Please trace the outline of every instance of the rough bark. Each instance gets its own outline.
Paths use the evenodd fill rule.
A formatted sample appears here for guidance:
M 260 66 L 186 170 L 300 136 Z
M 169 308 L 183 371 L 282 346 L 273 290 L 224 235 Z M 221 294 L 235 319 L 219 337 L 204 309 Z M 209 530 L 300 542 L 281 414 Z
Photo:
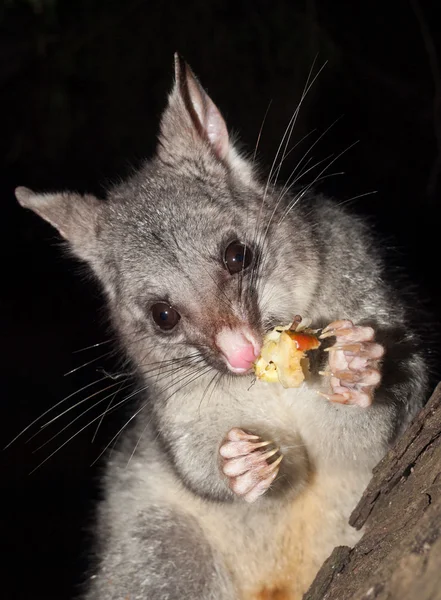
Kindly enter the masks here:
M 387 456 L 375 468 L 372 480 L 350 518 L 350 524 L 359 529 L 365 526 L 365 532 L 359 543 L 352 549 L 345 547 L 337 547 L 322 567 L 303 600 L 441 600 L 441 382 L 427 404 Z

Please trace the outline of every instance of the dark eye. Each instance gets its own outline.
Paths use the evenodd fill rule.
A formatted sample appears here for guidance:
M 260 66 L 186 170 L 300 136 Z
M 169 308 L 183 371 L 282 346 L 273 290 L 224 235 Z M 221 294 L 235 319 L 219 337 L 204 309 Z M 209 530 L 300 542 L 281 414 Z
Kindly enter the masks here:
M 230 274 L 235 274 L 247 268 L 250 264 L 253 257 L 251 249 L 244 244 L 237 241 L 234 241 L 227 246 L 224 257 L 224 263 Z
M 160 328 L 164 330 L 170 330 L 174 328 L 177 324 L 181 318 L 178 312 L 166 303 L 161 302 L 153 305 L 151 309 L 153 319 Z

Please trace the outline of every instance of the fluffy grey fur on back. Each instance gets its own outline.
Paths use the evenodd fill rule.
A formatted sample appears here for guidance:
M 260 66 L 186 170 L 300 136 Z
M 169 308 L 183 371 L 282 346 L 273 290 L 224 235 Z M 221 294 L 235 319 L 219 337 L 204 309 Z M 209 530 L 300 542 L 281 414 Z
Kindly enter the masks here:
M 366 225 L 334 203 L 303 188 L 293 195 L 258 180 L 251 163 L 239 155 L 229 139 L 223 118 L 185 63 L 177 59 L 175 85 L 163 116 L 156 155 L 126 182 L 109 190 L 105 201 L 73 194 L 37 194 L 18 187 L 17 199 L 54 225 L 68 241 L 74 254 L 89 264 L 105 290 L 116 331 L 137 371 L 141 387 L 149 389 L 133 405 L 134 418 L 108 468 L 104 482 L 105 498 L 99 511 L 96 570 L 88 583 L 86 597 L 90 600 L 150 600 L 258 598 L 261 592 L 285 589 L 287 598 L 300 598 L 318 567 L 335 545 L 354 542 L 359 534 L 347 526 L 347 518 L 370 477 L 371 470 L 423 402 L 427 374 L 415 335 L 408 329 L 404 305 L 385 279 L 381 257 Z M 386 347 L 382 380 L 371 408 L 333 405 L 316 393 L 324 383 L 315 370 L 310 384 L 298 390 L 282 390 L 276 385 L 252 384 L 252 377 L 230 374 L 214 342 L 217 331 L 244 322 L 260 337 L 277 324 L 288 324 L 296 313 L 311 318 L 315 328 L 340 318 L 375 327 L 377 341 Z M 239 427 L 276 442 L 285 456 L 279 477 L 267 494 L 249 506 L 233 494 L 219 468 L 219 447 L 231 427 Z M 231 276 L 224 264 L 225 247 L 238 239 L 253 256 L 249 269 Z M 168 332 L 160 329 L 152 317 L 152 306 L 164 303 L 181 315 L 177 326 Z M 283 544 L 292 529 L 293 549 L 292 573 L 273 582 L 271 578 L 286 558 Z

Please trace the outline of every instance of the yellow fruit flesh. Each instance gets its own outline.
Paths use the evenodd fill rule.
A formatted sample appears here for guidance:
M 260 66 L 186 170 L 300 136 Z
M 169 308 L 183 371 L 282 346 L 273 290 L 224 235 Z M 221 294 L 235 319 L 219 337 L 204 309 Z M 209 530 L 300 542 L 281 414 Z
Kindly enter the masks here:
M 284 388 L 288 388 L 299 387 L 304 380 L 308 372 L 308 362 L 304 350 L 316 349 L 320 345 L 317 339 L 314 335 L 307 333 L 301 333 L 297 334 L 289 329 L 289 326 L 285 327 L 277 327 L 271 331 L 265 336 L 260 356 L 256 362 L 254 368 L 257 379 L 267 382 L 273 383 L 280 382 Z

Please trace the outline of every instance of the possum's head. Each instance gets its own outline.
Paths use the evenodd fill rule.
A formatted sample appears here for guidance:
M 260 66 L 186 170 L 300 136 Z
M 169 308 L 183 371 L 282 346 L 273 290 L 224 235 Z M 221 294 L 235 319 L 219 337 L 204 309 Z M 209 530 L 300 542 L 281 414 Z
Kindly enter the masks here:
M 303 221 L 284 218 L 289 205 L 271 185 L 258 183 L 251 163 L 240 156 L 230 140 L 223 117 L 186 64 L 176 56 L 176 80 L 162 118 L 157 153 L 143 168 L 123 184 L 109 190 L 105 201 L 70 193 L 36 194 L 25 188 L 17 188 L 16 195 L 22 205 L 33 210 L 57 229 L 75 255 L 89 264 L 101 282 L 109 300 L 114 322 L 131 356 L 146 375 L 156 370 L 148 367 L 164 360 L 193 358 L 209 370 L 239 374 L 249 373 L 259 353 L 264 332 L 277 323 L 288 323 L 296 313 L 301 313 L 307 308 L 315 281 L 315 255 Z

